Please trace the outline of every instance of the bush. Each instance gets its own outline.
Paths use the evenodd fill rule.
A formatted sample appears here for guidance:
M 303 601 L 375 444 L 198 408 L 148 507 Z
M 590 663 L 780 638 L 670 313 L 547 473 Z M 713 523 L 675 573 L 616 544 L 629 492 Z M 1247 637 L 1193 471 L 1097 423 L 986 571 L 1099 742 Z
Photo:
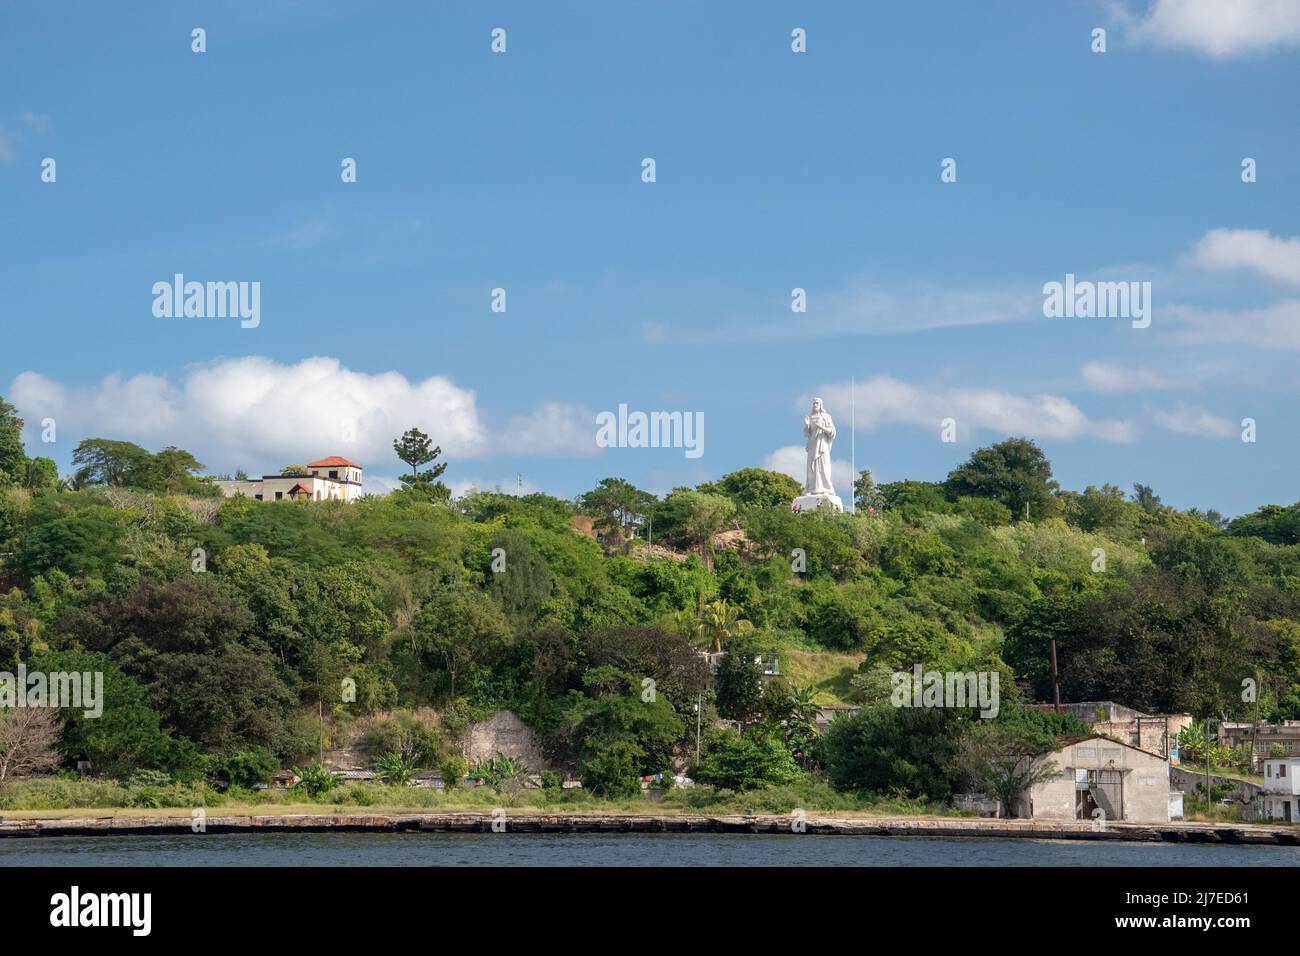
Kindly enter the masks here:
M 637 764 L 641 751 L 633 745 L 622 741 L 617 741 L 584 762 L 582 773 L 583 788 L 599 796 L 615 798 L 634 796 L 641 791 Z
M 297 770 L 300 779 L 293 789 L 303 789 L 312 799 L 316 799 L 340 786 L 338 778 L 321 764 L 316 763 Z
M 781 741 L 773 736 L 758 740 L 729 731 L 711 737 L 699 763 L 692 775 L 697 782 L 717 788 L 743 791 L 772 784 L 787 784 L 798 780 L 801 774 L 789 751 Z
M 268 784 L 279 767 L 279 763 L 271 753 L 263 748 L 234 754 L 217 760 L 213 770 L 214 776 L 223 781 L 230 787 L 236 787 L 246 790 L 252 790 L 257 784 Z
M 447 790 L 455 789 L 461 786 L 469 769 L 468 762 L 458 752 L 448 756 L 442 763 L 440 770 Z

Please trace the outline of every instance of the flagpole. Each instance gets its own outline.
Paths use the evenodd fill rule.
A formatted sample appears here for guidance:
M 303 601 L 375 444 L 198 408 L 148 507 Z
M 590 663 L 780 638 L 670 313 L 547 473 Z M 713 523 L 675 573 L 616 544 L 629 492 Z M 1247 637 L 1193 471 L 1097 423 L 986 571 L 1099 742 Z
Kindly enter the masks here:
M 856 513 L 856 491 L 855 487 L 857 478 L 855 446 L 856 435 L 855 418 L 855 380 L 851 377 L 851 480 L 850 487 L 851 513 Z

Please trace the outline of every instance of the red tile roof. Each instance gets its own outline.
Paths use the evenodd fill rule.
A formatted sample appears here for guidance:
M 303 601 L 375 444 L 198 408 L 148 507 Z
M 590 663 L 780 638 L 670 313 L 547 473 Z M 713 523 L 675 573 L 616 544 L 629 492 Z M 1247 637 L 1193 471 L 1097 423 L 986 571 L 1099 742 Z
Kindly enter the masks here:
M 305 467 L 311 468 L 332 467 L 350 467 L 360 469 L 362 466 L 340 456 L 335 455 L 317 461 L 311 462 Z
M 290 495 L 300 490 L 304 493 L 309 495 L 311 494 L 311 490 L 301 483 L 297 483 L 292 490 L 291 488 Z

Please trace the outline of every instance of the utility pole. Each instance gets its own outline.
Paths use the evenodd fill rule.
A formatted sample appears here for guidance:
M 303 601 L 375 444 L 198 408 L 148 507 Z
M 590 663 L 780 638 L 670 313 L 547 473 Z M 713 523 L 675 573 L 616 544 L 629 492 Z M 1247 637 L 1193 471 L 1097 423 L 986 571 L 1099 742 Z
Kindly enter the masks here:
M 702 693 L 697 698 L 696 710 L 697 718 L 697 742 L 696 751 L 697 765 L 700 759 L 701 743 L 702 707 Z
M 1206 720 L 1205 739 L 1205 788 L 1207 803 L 1207 816 L 1212 816 L 1212 797 L 1210 767 L 1211 737 L 1210 719 L 1208 716 Z
M 1260 691 L 1257 685 L 1255 693 L 1255 712 L 1252 731 L 1252 738 L 1248 763 L 1248 773 L 1254 773 L 1255 762 L 1258 745 L 1259 712 L 1260 704 Z
M 1055 636 L 1050 639 L 1050 653 L 1053 690 L 1054 712 L 1059 715 L 1061 712 L 1061 706 L 1059 684 L 1059 677 L 1057 661 L 1056 642 Z

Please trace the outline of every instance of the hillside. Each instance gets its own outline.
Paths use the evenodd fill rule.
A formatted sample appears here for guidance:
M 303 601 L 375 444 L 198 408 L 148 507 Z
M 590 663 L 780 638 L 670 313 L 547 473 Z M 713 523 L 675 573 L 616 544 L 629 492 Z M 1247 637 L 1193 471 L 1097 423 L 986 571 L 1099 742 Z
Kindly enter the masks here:
M 788 478 L 752 469 L 659 499 L 612 478 L 577 502 L 479 492 L 449 501 L 416 488 L 353 503 L 271 502 L 53 482 L 0 488 L 0 669 L 103 670 L 107 700 L 101 720 L 64 715 L 59 756 L 66 767 L 87 759 L 97 773 L 123 778 L 148 769 L 178 779 L 255 780 L 279 766 L 303 765 L 359 721 L 379 712 L 369 750 L 396 753 L 413 767 L 452 766 L 471 722 L 511 709 L 539 736 L 549 765 L 579 773 L 592 793 L 634 793 L 638 777 L 690 764 L 703 780 L 730 789 L 822 779 L 836 758 L 810 730 L 815 704 L 881 702 L 895 670 L 1000 671 L 1004 712 L 1050 695 L 1048 640 L 1055 637 L 1064 699 L 1116 699 L 1144 711 L 1254 717 L 1257 704 L 1243 699 L 1243 680 L 1257 682 L 1261 717 L 1300 718 L 1300 547 L 1295 542 L 1295 508 L 1271 506 L 1229 524 L 1127 498 L 1111 486 L 1074 493 L 1053 487 L 1048 465 L 1042 494 L 1019 502 L 1004 491 L 1027 487 L 1021 479 L 982 484 L 959 470 L 944 483 L 860 481 L 857 514 L 790 514 Z M 957 784 L 941 765 L 925 780 L 898 780 L 900 791 L 938 799 Z M 694 762 L 696 701 L 705 706 L 703 765 Z M 754 666 L 755 658 L 780 660 L 782 676 L 762 685 Z M 834 773 L 830 783 L 846 789 L 890 790 Z M 699 651 L 728 651 L 716 676 Z M 437 722 L 402 718 L 415 708 L 434 708 Z M 638 543 L 652 520 L 658 556 Z M 961 721 L 928 731 L 959 738 Z M 716 724 L 717 717 L 736 721 L 745 733 Z

